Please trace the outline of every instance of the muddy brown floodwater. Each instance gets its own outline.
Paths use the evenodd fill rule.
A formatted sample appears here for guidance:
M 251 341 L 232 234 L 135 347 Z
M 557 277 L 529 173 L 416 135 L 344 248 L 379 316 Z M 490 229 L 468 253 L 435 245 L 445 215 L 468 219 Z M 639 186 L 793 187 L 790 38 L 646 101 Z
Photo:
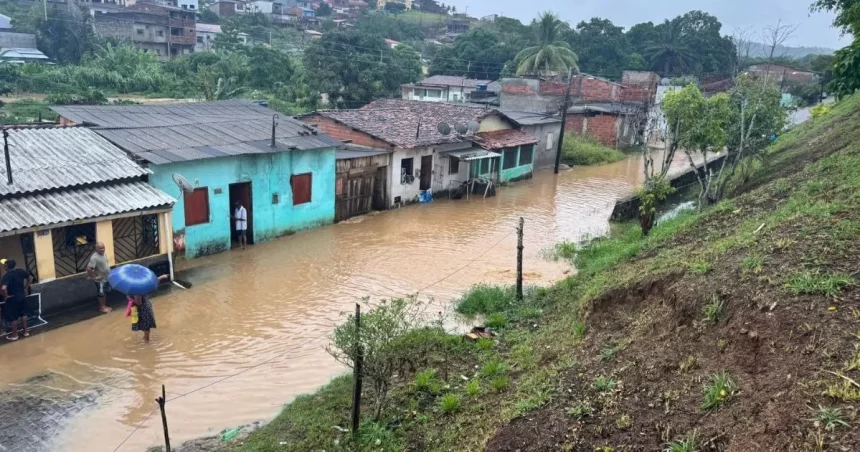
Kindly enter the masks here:
M 516 236 L 514 230 L 518 217 L 525 217 L 524 271 L 526 284 L 549 284 L 563 277 L 569 264 L 546 259 L 546 251 L 558 242 L 605 234 L 615 200 L 632 192 L 642 179 L 641 159 L 635 157 L 601 167 L 579 167 L 554 176 L 551 171 L 538 171 L 533 179 L 500 189 L 496 198 L 453 201 L 443 200 L 363 217 L 253 246 L 244 252 L 236 250 L 189 262 L 192 290 L 177 290 L 153 300 L 158 326 L 149 345 L 141 342 L 140 334 L 133 334 L 122 310 L 0 347 L 0 393 L 10 400 L 29 400 L 26 430 L 34 437 L 18 444 L 28 450 L 112 451 L 127 437 L 119 450 L 139 451 L 162 442 L 160 420 L 154 401 L 163 383 L 167 387 L 169 423 L 172 443 L 219 432 L 224 428 L 271 418 L 295 395 L 312 391 L 343 370 L 323 349 L 331 330 L 361 297 L 391 297 L 414 293 L 444 305 L 470 286 L 479 282 L 509 284 L 514 282 Z M 0 432 L 0 450 L 16 450 L 14 429 Z M 15 425 L 16 420 L 2 414 L 0 425 Z

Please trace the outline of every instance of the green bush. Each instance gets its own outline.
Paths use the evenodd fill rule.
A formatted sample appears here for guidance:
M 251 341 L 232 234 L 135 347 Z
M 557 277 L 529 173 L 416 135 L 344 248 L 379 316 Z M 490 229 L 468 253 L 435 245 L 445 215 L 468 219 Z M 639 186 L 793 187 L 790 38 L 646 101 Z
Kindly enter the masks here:
M 594 138 L 589 136 L 582 136 L 574 134 L 565 134 L 562 153 L 562 161 L 569 165 L 596 165 L 614 162 L 624 159 L 625 155 L 619 151 L 605 146 Z
M 500 329 L 505 327 L 507 323 L 507 318 L 504 313 L 493 313 L 488 316 L 485 322 L 486 326 L 493 329 Z
M 515 297 L 510 289 L 497 286 L 480 284 L 474 286 L 462 297 L 456 301 L 456 311 L 461 314 L 472 316 L 479 314 L 489 315 L 495 313 L 503 312 L 511 306 Z

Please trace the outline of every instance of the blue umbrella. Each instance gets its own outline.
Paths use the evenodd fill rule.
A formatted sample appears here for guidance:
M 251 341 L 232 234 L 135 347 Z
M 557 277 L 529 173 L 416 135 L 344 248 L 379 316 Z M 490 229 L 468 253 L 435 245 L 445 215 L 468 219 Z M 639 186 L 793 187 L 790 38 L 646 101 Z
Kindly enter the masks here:
M 112 288 L 124 294 L 133 296 L 137 295 L 141 296 L 146 295 L 158 289 L 158 279 L 155 274 L 149 268 L 136 264 L 127 264 L 115 268 L 111 270 L 108 276 L 108 282 Z

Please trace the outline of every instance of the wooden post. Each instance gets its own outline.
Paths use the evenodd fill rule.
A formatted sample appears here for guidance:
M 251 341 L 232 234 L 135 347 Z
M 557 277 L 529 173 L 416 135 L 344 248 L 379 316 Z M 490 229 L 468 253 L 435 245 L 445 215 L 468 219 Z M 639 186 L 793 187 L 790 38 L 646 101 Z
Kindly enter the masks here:
M 162 385 L 162 396 L 155 399 L 159 406 L 161 414 L 162 419 L 166 452 L 170 452 L 171 450 L 169 438 L 168 427 L 165 407 L 166 399 L 166 394 L 165 387 L 166 386 Z
M 566 121 L 567 115 L 567 111 L 570 106 L 570 95 L 573 79 L 572 77 L 573 73 L 573 69 L 571 68 L 568 75 L 569 79 L 561 114 L 561 129 L 557 145 L 554 168 L 554 173 L 558 174 L 560 165 L 560 161 L 563 145 Z M 582 81 L 580 81 L 580 89 L 582 86 Z
M 521 216 L 519 220 L 519 225 L 517 229 L 518 242 L 517 247 L 517 259 L 516 282 L 516 294 L 518 302 L 523 300 L 523 249 L 523 232 L 524 220 Z
M 354 380 L 353 401 L 351 423 L 351 427 L 353 438 L 357 438 L 360 424 L 360 412 L 362 385 L 362 373 L 363 351 L 360 342 L 360 304 L 356 303 L 355 319 L 356 333 L 355 337 L 356 357 L 354 364 Z

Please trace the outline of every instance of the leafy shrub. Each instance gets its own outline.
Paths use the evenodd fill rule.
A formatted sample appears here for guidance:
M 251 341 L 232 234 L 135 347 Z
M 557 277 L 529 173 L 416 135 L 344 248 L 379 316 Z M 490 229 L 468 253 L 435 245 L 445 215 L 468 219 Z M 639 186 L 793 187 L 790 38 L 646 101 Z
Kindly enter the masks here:
M 562 152 L 562 161 L 569 165 L 596 165 L 614 162 L 624 159 L 625 155 L 619 151 L 605 146 L 593 137 L 574 134 L 565 134 Z
M 507 323 L 507 317 L 502 313 L 493 313 L 488 316 L 485 322 L 486 326 L 493 329 L 500 329 L 505 327 Z
M 515 297 L 510 289 L 497 286 L 480 284 L 474 286 L 456 302 L 456 312 L 469 316 L 480 314 L 487 315 L 502 312 L 511 306 Z

